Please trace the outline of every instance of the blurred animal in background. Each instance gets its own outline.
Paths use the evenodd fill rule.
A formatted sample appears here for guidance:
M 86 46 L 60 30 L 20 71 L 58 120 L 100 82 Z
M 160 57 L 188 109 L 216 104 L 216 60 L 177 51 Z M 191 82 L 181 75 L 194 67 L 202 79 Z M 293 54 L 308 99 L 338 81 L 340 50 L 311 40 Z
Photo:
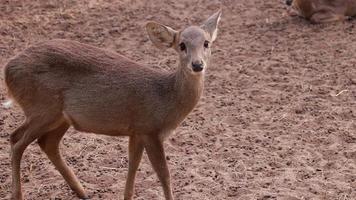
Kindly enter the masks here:
M 285 3 L 289 6 L 291 6 L 290 15 L 297 15 L 305 18 L 313 23 L 325 23 L 339 21 L 343 21 L 347 20 L 356 15 L 356 0 L 285 0 Z

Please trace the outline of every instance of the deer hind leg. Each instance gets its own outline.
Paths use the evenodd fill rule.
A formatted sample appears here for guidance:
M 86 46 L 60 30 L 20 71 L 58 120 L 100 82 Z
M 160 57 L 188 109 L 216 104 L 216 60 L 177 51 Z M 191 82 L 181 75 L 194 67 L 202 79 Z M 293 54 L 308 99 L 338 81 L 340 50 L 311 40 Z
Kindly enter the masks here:
M 133 198 L 134 188 L 134 184 L 137 170 L 141 161 L 144 148 L 143 145 L 142 140 L 137 136 L 131 136 L 129 140 L 129 167 L 128 174 L 126 182 L 124 197 L 124 200 L 130 200 Z
M 38 116 L 34 117 L 32 116 L 27 118 L 23 125 L 22 125 L 13 132 L 10 137 L 11 149 L 11 154 L 12 176 L 12 200 L 22 200 L 23 198 L 21 188 L 21 177 L 20 170 L 21 160 L 24 152 L 28 145 L 43 134 L 44 132 L 49 130 L 52 126 L 56 124 L 56 120 L 49 120 L 54 118 L 43 116 Z
M 166 160 L 165 154 L 163 146 L 163 142 L 158 138 L 153 136 L 147 135 L 149 136 L 145 136 L 143 142 L 144 142 L 144 146 L 147 153 L 149 159 L 153 167 L 153 168 L 157 174 L 160 181 L 162 185 L 165 197 L 166 200 L 173 200 L 173 197 L 171 189 L 170 180 L 170 175 Z
M 348 17 L 343 15 L 332 13 L 334 12 L 318 12 L 312 15 L 310 19 L 311 22 L 316 24 L 321 23 L 327 23 L 339 21 L 344 21 L 348 19 Z
M 45 133 L 43 136 L 38 139 L 38 143 L 41 148 L 45 153 L 49 159 L 60 173 L 68 184 L 72 190 L 76 193 L 78 197 L 82 199 L 86 199 L 88 198 L 81 184 L 73 172 L 68 166 L 61 156 L 59 149 L 59 145 L 62 138 L 67 130 L 68 130 L 69 126 L 66 122 L 63 122 L 59 127 L 55 129 Z
M 23 153 L 26 148 L 32 141 L 27 141 L 21 140 L 28 126 L 28 121 L 24 123 L 19 127 L 10 135 L 11 150 L 11 154 L 12 176 L 12 200 L 21 200 L 23 199 L 21 187 L 20 174 L 20 166 L 21 160 Z

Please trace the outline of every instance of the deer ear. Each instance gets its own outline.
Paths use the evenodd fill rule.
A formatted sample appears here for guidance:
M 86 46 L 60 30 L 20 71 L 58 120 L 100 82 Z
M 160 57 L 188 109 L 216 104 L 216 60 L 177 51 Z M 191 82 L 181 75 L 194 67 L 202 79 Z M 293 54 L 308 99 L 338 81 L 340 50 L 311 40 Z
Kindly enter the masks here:
M 175 37 L 177 33 L 178 32 L 169 27 L 155 22 L 148 22 L 146 25 L 146 29 L 148 33 L 150 39 L 153 43 L 155 45 L 159 48 L 163 48 L 166 49 L 172 47 L 174 43 Z
M 221 16 L 221 12 L 222 14 L 221 8 L 220 10 L 208 18 L 201 27 L 204 30 L 211 35 L 212 43 L 216 38 L 217 36 L 218 26 Z

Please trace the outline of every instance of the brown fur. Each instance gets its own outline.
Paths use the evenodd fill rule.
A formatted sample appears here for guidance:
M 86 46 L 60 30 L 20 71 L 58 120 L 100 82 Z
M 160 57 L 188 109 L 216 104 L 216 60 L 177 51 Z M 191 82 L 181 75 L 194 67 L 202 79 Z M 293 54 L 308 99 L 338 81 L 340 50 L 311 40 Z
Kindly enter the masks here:
M 152 69 L 138 64 L 119 54 L 77 42 L 66 40 L 54 40 L 38 44 L 27 49 L 8 62 L 5 68 L 5 81 L 10 95 L 22 108 L 26 117 L 25 123 L 11 134 L 13 179 L 12 190 L 12 198 L 17 200 L 22 198 L 20 178 L 20 163 L 23 152 L 30 143 L 37 139 L 41 148 L 60 172 L 69 185 L 77 194 L 81 198 L 87 198 L 83 188 L 73 173 L 61 158 L 58 147 L 59 142 L 68 128 L 72 126 L 77 130 L 115 136 L 129 136 L 129 169 L 125 192 L 125 199 L 132 199 L 134 180 L 144 148 L 162 184 L 166 199 L 172 200 L 173 196 L 170 187 L 170 178 L 163 147 L 163 141 L 182 121 L 196 105 L 202 93 L 204 80 L 204 71 L 196 73 L 191 70 L 191 62 L 200 58 L 207 65 L 210 55 L 210 49 L 203 48 L 204 41 L 208 40 L 212 43 L 216 36 L 211 31 L 216 31 L 217 24 L 220 17 L 220 12 L 211 17 L 202 28 L 193 26 L 178 32 L 168 27 L 152 22 L 146 26 L 151 39 L 157 46 L 168 47 L 176 49 L 180 56 L 180 63 L 178 68 L 175 72 L 167 73 Z M 186 53 L 179 51 L 180 42 L 185 42 L 187 46 Z
M 313 23 L 324 23 L 336 21 L 343 21 L 352 17 L 356 15 L 356 0 L 293 0 L 292 4 L 292 8 L 301 16 L 309 20 Z
M 41 99 L 39 106 L 51 106 L 53 110 L 61 111 L 74 127 L 81 131 L 96 132 L 109 135 L 129 135 L 134 134 L 142 130 L 155 131 L 155 127 L 161 127 L 168 130 L 176 128 L 181 120 L 172 115 L 184 116 L 190 112 L 197 102 L 202 89 L 202 79 L 190 79 L 180 72 L 165 73 L 142 66 L 118 54 L 80 43 L 66 40 L 53 40 L 29 48 L 10 61 L 5 68 L 5 81 L 13 97 L 20 105 L 27 116 L 34 115 L 45 115 L 49 109 L 43 110 L 43 114 L 39 113 L 40 109 L 34 107 L 33 103 Z M 177 113 L 171 111 L 184 101 L 185 108 L 179 109 Z M 197 85 L 201 86 L 198 91 L 193 91 Z M 32 112 L 35 108 L 37 113 Z M 82 119 L 85 115 L 86 120 Z M 84 123 L 88 125 L 80 125 Z

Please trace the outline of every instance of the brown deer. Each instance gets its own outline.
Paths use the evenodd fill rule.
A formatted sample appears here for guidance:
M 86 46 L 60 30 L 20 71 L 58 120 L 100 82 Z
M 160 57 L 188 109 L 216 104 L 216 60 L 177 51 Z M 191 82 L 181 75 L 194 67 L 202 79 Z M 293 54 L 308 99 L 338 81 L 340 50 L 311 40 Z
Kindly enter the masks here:
M 217 35 L 217 28 L 221 15 L 221 10 L 213 15 L 201 26 L 191 26 L 179 31 L 155 22 L 148 22 L 146 27 L 150 40 L 161 49 L 172 48 L 179 54 L 179 66 L 174 72 L 164 72 L 143 66 L 119 54 L 77 42 L 66 40 L 51 40 L 28 48 L 8 62 L 4 69 L 5 81 L 10 99 L 17 103 L 22 109 L 26 117 L 25 122 L 12 133 L 10 137 L 11 148 L 12 182 L 12 199 L 23 200 L 20 178 L 20 164 L 23 153 L 28 145 L 37 139 L 39 145 L 64 178 L 68 184 L 78 197 L 84 199 L 88 197 L 81 184 L 61 156 L 59 146 L 61 139 L 69 127 L 73 126 L 76 130 L 112 136 L 129 136 L 129 166 L 124 195 L 125 200 L 132 199 L 134 191 L 134 180 L 144 149 L 163 187 L 165 199 L 173 200 L 169 170 L 167 166 L 163 143 L 164 139 L 172 133 L 192 110 L 198 102 L 203 90 L 204 76 L 211 54 L 211 47 Z
M 295 14 L 305 18 L 313 23 L 324 23 L 338 21 L 342 21 L 347 20 L 356 15 L 356 0 L 286 0 L 286 4 L 292 7 L 294 13 L 290 14 Z

